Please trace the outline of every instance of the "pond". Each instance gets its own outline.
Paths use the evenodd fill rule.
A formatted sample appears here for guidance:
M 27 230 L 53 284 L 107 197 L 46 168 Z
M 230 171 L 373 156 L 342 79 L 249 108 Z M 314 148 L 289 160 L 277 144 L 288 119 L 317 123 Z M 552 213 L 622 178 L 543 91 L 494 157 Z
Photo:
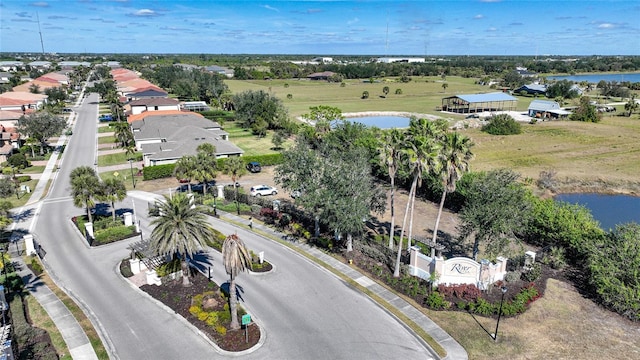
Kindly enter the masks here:
M 614 229 L 616 225 L 626 223 L 633 222 L 640 223 L 640 197 L 625 195 L 606 195 L 590 193 L 583 193 L 581 194 L 560 194 L 555 197 L 556 200 L 585 206 L 586 208 L 590 210 L 594 218 L 600 223 L 600 227 L 605 230 L 609 230 Z
M 614 74 L 608 73 L 599 73 L 597 74 L 587 74 L 564 76 L 548 76 L 547 79 L 560 80 L 568 80 L 576 82 L 586 81 L 592 83 L 597 83 L 603 80 L 607 82 L 611 82 L 613 81 L 620 82 L 627 81 L 633 83 L 640 82 L 640 73 L 618 73 Z
M 406 117 L 392 116 L 369 116 L 365 117 L 358 117 L 346 118 L 348 121 L 360 123 L 369 127 L 373 127 L 374 126 L 381 129 L 400 128 L 405 128 L 409 127 L 409 123 L 410 119 Z

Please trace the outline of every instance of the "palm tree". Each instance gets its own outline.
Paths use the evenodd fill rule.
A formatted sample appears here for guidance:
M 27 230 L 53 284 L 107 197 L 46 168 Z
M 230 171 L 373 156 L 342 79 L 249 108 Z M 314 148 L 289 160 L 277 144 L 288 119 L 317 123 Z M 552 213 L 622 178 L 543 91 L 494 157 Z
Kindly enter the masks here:
M 121 143 L 123 147 L 127 147 L 134 137 L 129 126 L 128 122 L 116 122 L 114 125 L 114 136 L 116 137 L 117 141 Z
M 94 169 L 88 166 L 83 166 L 73 169 L 70 175 L 71 188 L 74 206 L 79 207 L 85 207 L 87 212 L 87 217 L 90 223 L 92 221 L 91 209 L 95 206 L 95 199 L 100 195 L 101 189 L 100 181 Z
M 183 278 L 182 286 L 190 286 L 187 258 L 191 257 L 198 251 L 206 246 L 206 239 L 212 239 L 214 235 L 205 215 L 202 206 L 195 206 L 189 197 L 183 193 L 178 193 L 171 197 L 165 195 L 163 201 L 155 201 L 160 214 L 151 223 L 154 228 L 151 234 L 151 248 L 156 255 L 174 255 L 181 259 L 181 266 Z
M 239 273 L 251 268 L 251 257 L 243 242 L 235 233 L 227 237 L 223 243 L 222 252 L 223 261 L 226 273 L 230 276 L 229 287 L 229 297 L 231 318 L 231 322 L 230 326 L 232 330 L 236 330 L 240 328 L 237 315 L 237 295 L 235 279 Z
M 237 208 L 237 214 L 240 215 L 240 208 L 238 200 L 238 186 L 236 186 L 236 182 L 247 172 L 244 162 L 240 157 L 231 157 L 226 159 L 224 163 L 223 169 L 223 173 L 231 176 L 232 182 L 235 189 L 235 200 Z
M 631 99 L 624 105 L 624 108 L 627 112 L 628 117 L 631 117 L 632 113 L 638 109 L 639 107 L 640 109 L 640 103 L 637 102 L 635 98 L 635 95 L 632 95 Z
M 115 202 L 124 200 L 127 196 L 126 187 L 123 181 L 119 179 L 115 178 L 110 178 L 105 180 L 102 184 L 102 189 L 98 197 L 101 200 L 109 202 L 112 210 L 112 216 L 114 222 L 116 219 L 116 215 Z
M 395 195 L 395 178 L 399 165 L 402 152 L 401 153 L 401 148 L 403 140 L 403 135 L 401 131 L 395 128 L 385 133 L 383 144 L 380 155 L 382 159 L 383 163 L 387 165 L 391 186 L 390 201 L 391 221 L 390 225 L 389 248 L 392 249 L 394 244 L 395 222 L 395 211 L 394 207 Z
M 468 170 L 469 162 L 473 157 L 471 150 L 473 143 L 467 136 L 462 135 L 457 132 L 451 132 L 446 134 L 440 154 L 439 159 L 441 163 L 441 174 L 444 189 L 442 195 L 436 220 L 433 232 L 431 255 L 432 259 L 435 255 L 435 247 L 437 239 L 437 232 L 447 192 L 451 193 L 455 191 L 457 181 L 461 179 L 464 172 Z
M 437 164 L 436 160 L 439 152 L 438 140 L 442 129 L 436 124 L 425 119 L 411 119 L 408 133 L 407 146 L 403 151 L 412 174 L 413 178 L 411 186 L 402 227 L 394 272 L 394 277 L 400 277 L 400 263 L 402 248 L 402 242 L 404 234 L 407 217 L 410 209 L 410 217 L 408 241 L 408 250 L 411 244 L 414 208 L 416 193 L 421 184 L 425 171 L 432 171 L 437 168 Z
M 188 185 L 188 191 L 191 192 L 191 180 L 195 177 L 196 171 L 196 160 L 195 156 L 190 155 L 186 155 L 182 157 L 175 163 L 174 174 L 178 181 L 186 180 Z
M 217 159 L 216 156 L 216 149 L 214 145 L 210 143 L 204 143 L 197 146 L 196 167 L 194 175 L 194 179 L 203 183 L 203 195 L 206 195 L 207 191 L 207 182 L 213 180 L 216 176 Z
M 446 92 L 446 90 L 448 87 L 448 83 L 444 82 L 446 83 L 442 83 L 443 92 Z

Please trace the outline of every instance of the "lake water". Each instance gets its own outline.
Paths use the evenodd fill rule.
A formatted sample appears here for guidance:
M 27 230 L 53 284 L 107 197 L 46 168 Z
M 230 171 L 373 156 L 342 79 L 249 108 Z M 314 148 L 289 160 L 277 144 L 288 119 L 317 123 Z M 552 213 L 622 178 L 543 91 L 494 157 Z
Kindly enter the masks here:
M 561 76 L 548 76 L 547 79 L 560 80 L 570 80 L 576 82 L 586 81 L 592 83 L 597 83 L 603 80 L 607 82 L 615 81 L 617 82 L 628 81 L 632 83 L 640 82 L 640 73 L 622 73 L 616 74 L 602 73 L 597 74 L 585 74 L 581 75 Z
M 581 194 L 560 194 L 555 197 L 556 200 L 582 205 L 589 209 L 594 217 L 600 224 L 602 229 L 607 230 L 614 229 L 617 224 L 633 222 L 640 223 L 640 197 L 624 195 L 604 195 L 598 194 L 585 193 Z
M 391 116 L 370 116 L 366 117 L 360 117 L 346 118 L 348 121 L 360 123 L 366 126 L 372 127 L 373 126 L 377 127 L 381 129 L 398 128 L 405 128 L 409 127 L 410 119 L 405 117 Z

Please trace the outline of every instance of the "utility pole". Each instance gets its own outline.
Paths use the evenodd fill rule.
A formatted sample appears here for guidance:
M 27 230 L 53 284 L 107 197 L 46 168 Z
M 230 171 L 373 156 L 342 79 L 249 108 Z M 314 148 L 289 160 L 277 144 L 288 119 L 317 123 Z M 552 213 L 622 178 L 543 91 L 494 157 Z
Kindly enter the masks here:
M 43 56 L 45 54 L 43 42 L 42 34 L 40 26 L 39 17 L 38 12 L 36 12 L 38 25 L 39 34 L 41 43 L 42 52 Z

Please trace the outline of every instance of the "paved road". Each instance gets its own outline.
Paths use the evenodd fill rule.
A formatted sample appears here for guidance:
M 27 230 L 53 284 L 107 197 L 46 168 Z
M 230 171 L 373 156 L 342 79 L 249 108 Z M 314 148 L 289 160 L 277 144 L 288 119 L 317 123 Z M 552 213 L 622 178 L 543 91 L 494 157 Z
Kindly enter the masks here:
M 47 253 L 45 260 L 56 281 L 81 303 L 100 331 L 114 358 L 127 359 L 201 359 L 222 358 L 209 344 L 173 314 L 167 312 L 131 286 L 117 274 L 117 262 L 128 255 L 127 245 L 133 240 L 91 249 L 83 242 L 69 220 L 72 216 L 82 214 L 82 209 L 73 207 L 69 194 L 68 175 L 77 165 L 95 165 L 97 96 L 93 93 L 78 111 L 77 125 L 66 149 L 65 158 L 49 196 L 40 209 L 34 232 Z M 260 349 L 243 357 L 267 359 L 379 359 L 404 358 L 427 359 L 432 357 L 421 342 L 401 324 L 367 298 L 315 264 L 279 245 L 215 220 L 215 227 L 226 233 L 237 231 L 253 251 L 265 251 L 267 259 L 275 264 L 276 270 L 272 274 L 251 276 L 243 274 L 238 280 L 243 289 L 244 305 L 266 330 L 266 341 Z M 146 211 L 146 202 L 143 195 L 133 192 L 131 197 L 116 206 L 120 209 L 124 207 L 136 208 L 144 234 L 150 234 L 149 220 L 143 216 Z M 214 276 L 219 283 L 226 281 L 218 253 L 212 253 Z

